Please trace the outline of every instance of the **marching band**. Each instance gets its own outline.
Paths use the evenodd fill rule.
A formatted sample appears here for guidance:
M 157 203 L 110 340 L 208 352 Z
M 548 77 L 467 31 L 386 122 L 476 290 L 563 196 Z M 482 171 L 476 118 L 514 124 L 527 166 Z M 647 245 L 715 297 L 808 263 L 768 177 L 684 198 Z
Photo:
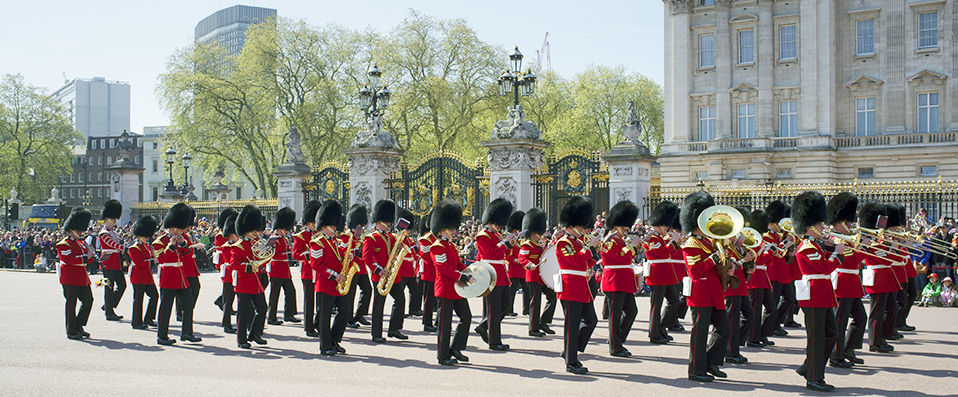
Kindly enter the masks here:
M 810 390 L 826 392 L 835 388 L 824 381 L 826 365 L 845 369 L 865 362 L 856 355 L 868 331 L 870 352 L 893 352 L 890 342 L 902 338 L 900 331 L 915 330 L 905 322 L 916 295 L 910 256 L 935 246 L 923 236 L 908 231 L 905 210 L 900 204 L 862 203 L 848 191 L 826 199 L 820 192 L 808 191 L 798 195 L 790 205 L 778 200 L 756 210 L 718 205 L 705 190 L 689 194 L 680 205 L 667 201 L 657 204 L 648 220 L 649 233 L 632 231 L 640 210 L 628 200 L 613 205 L 605 222 L 592 231 L 593 203 L 582 196 L 566 200 L 558 215 L 561 230 L 551 236 L 547 232 L 547 213 L 537 208 L 517 212 L 505 198 L 491 201 L 481 216 L 483 227 L 475 237 L 478 261 L 468 264 L 453 242 L 462 225 L 463 207 L 455 201 L 441 201 L 416 225 L 416 215 L 388 200 L 377 201 L 368 218 L 366 206 L 354 205 L 346 212 L 337 200 L 307 202 L 302 220 L 303 229 L 295 234 L 296 212 L 286 207 L 275 213 L 271 235 L 264 235 L 267 220 L 256 205 L 221 212 L 211 253 L 223 287 L 215 303 L 223 312 L 221 323 L 225 333 L 236 334 L 238 348 L 251 349 L 250 341 L 265 346 L 264 326 L 303 322 L 307 337 L 319 337 L 321 356 L 347 353 L 342 344 L 345 329 L 369 326 L 373 342 L 386 343 L 382 333 L 387 295 L 394 299 L 386 336 L 404 341 L 405 291 L 410 290 L 409 314 L 422 316 L 423 331 L 437 333 L 437 360 L 443 366 L 470 361 L 464 355 L 473 318 L 467 299 L 483 297 L 483 318 L 474 330 L 491 350 L 508 351 L 501 332 L 502 320 L 513 312 L 516 292 L 522 290 L 529 336 L 543 338 L 556 333 L 549 327 L 558 299 L 564 313 L 562 357 L 570 374 L 588 374 L 578 354 L 584 352 L 598 323 L 591 283 L 594 274 L 605 298 L 609 331 L 609 355 L 625 359 L 632 355 L 624 346 L 638 313 L 635 297 L 643 284 L 651 288 L 648 337 L 651 345 L 670 344 L 687 307 L 692 309 L 688 379 L 704 383 L 727 377 L 723 365 L 749 363 L 739 348 L 775 346 L 770 338 L 786 335 L 796 303 L 803 313 L 807 340 L 804 362 L 795 369 Z M 111 199 L 101 213 L 106 226 L 98 236 L 105 280 L 92 284 L 84 268 L 95 253 L 82 239 L 93 215 L 86 209 L 76 209 L 63 225 L 68 236 L 57 244 L 59 278 L 65 300 L 65 326 L 68 339 L 90 338 L 84 329 L 92 307 L 92 285 L 104 285 L 104 311 L 109 322 L 123 318 L 114 312 L 126 288 L 122 266 L 128 262 L 133 298 L 132 328 L 156 327 L 158 345 L 173 345 L 168 326 L 175 302 L 181 323 L 181 341 L 202 342 L 193 332 L 193 310 L 199 291 L 199 274 L 193 249 L 204 248 L 189 235 L 197 213 L 185 203 L 172 205 L 161 224 L 150 215 L 135 221 L 133 243 L 126 247 L 113 230 L 123 208 Z M 293 269 L 299 266 L 304 296 L 302 320 L 298 319 Z M 280 293 L 284 295 L 283 321 L 277 317 Z M 871 297 L 867 314 L 862 298 Z M 159 270 L 159 292 L 153 278 Z M 372 304 L 372 322 L 365 319 Z M 453 333 L 453 313 L 459 319 Z M 149 300 L 144 312 L 144 294 Z

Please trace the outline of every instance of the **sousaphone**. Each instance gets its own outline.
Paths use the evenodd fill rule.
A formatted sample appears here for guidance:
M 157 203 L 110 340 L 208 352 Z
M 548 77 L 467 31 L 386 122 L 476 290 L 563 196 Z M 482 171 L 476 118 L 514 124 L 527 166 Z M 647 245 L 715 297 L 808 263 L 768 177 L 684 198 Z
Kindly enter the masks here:
M 723 205 L 715 205 L 705 209 L 697 219 L 697 225 L 703 234 L 712 239 L 716 249 L 722 259 L 716 266 L 716 270 L 723 289 L 738 288 L 740 281 L 737 277 L 731 277 L 728 273 L 730 263 L 726 247 L 729 243 L 729 240 L 739 234 L 744 227 L 744 217 L 738 210 L 732 207 Z

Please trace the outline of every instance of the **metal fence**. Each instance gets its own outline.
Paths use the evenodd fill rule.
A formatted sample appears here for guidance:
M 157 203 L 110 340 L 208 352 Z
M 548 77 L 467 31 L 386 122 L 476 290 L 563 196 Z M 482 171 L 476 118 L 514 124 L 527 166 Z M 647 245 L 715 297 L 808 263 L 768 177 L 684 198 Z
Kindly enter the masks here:
M 187 202 L 197 213 L 197 221 L 205 220 L 209 222 L 215 223 L 220 213 L 227 208 L 232 208 L 238 211 L 248 204 L 254 204 L 258 206 L 267 220 L 267 222 L 272 222 L 274 215 L 277 210 L 277 200 L 271 200 L 208 201 Z M 131 211 L 131 219 L 135 220 L 146 215 L 151 215 L 157 218 L 161 223 L 167 211 L 174 203 L 152 202 L 148 203 L 138 203 L 133 205 Z
M 930 220 L 934 222 L 943 216 L 950 217 L 958 217 L 958 180 L 922 180 L 887 182 L 861 182 L 857 180 L 847 183 L 823 184 L 786 184 L 712 187 L 706 184 L 679 188 L 661 188 L 653 186 L 647 195 L 642 209 L 643 219 L 647 218 L 655 206 L 663 200 L 670 200 L 680 205 L 685 196 L 697 190 L 706 190 L 714 197 L 717 204 L 754 209 L 764 208 L 770 201 L 781 200 L 790 205 L 795 196 L 805 191 L 814 190 L 821 192 L 827 199 L 841 192 L 851 192 L 857 195 L 860 203 L 871 202 L 896 203 L 904 205 L 908 216 L 912 217 L 923 207 L 926 211 Z

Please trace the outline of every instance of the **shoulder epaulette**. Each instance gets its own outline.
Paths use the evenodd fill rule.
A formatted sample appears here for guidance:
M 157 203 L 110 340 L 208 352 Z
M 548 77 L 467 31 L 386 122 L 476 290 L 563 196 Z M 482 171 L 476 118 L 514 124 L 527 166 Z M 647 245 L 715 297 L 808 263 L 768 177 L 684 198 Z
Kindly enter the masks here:
M 702 243 L 699 239 L 692 237 L 686 239 L 686 241 L 682 244 L 681 248 L 698 248 L 704 251 L 711 252 L 711 250 Z
M 69 239 L 65 237 L 66 238 L 61 239 L 57 244 L 57 246 L 62 245 L 69 245 Z
M 817 252 L 817 247 L 810 241 L 812 240 L 805 238 L 807 239 L 802 239 L 802 240 L 797 250 L 797 252 L 801 252 L 808 249 L 816 250 Z

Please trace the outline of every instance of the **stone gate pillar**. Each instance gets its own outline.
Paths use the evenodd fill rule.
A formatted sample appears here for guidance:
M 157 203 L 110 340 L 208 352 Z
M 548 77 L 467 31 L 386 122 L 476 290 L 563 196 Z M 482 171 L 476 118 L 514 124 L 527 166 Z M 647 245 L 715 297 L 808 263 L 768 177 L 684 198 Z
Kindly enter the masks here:
M 389 185 L 386 181 L 392 173 L 400 171 L 400 158 L 403 153 L 397 146 L 396 141 L 391 133 L 382 129 L 382 121 L 379 115 L 373 115 L 367 123 L 367 128 L 359 132 L 352 142 L 350 148 L 344 151 L 348 158 L 351 203 L 347 205 L 358 204 L 365 205 L 368 211 L 372 211 L 374 203 L 383 199 L 390 199 Z
M 516 210 L 527 211 L 535 205 L 534 189 L 532 175 L 544 162 L 544 150 L 551 144 L 540 139 L 541 133 L 533 122 L 523 120 L 524 113 L 521 106 L 509 107 L 509 114 L 506 120 L 500 120 L 495 124 L 489 140 L 480 143 L 488 149 L 488 163 L 490 179 L 490 199 L 505 198 L 511 202 Z
M 122 209 L 121 216 L 118 221 L 118 225 L 124 225 L 131 221 L 131 212 L 133 204 L 140 202 L 141 187 L 140 182 L 140 177 L 145 169 L 137 165 L 132 159 L 132 154 L 136 147 L 133 143 L 131 137 L 125 130 L 118 141 L 117 148 L 120 154 L 120 159 L 106 169 L 112 173 L 110 179 L 111 184 L 109 197 L 119 201 L 122 205 Z
M 303 193 L 302 179 L 310 174 L 310 167 L 306 165 L 300 144 L 300 136 L 295 126 L 290 128 L 286 154 L 286 163 L 279 165 L 277 171 L 273 174 L 276 176 L 278 185 L 277 194 L 277 210 L 288 207 L 294 210 L 299 218 L 302 216 L 305 206 L 305 197 Z
M 651 165 L 654 160 L 649 150 L 640 140 L 642 128 L 638 118 L 634 104 L 630 102 L 629 107 L 630 114 L 627 123 L 623 127 L 623 141 L 612 147 L 608 153 L 603 156 L 608 165 L 609 173 L 609 199 L 610 207 L 621 201 L 628 200 L 641 209 L 648 194 L 651 184 Z

